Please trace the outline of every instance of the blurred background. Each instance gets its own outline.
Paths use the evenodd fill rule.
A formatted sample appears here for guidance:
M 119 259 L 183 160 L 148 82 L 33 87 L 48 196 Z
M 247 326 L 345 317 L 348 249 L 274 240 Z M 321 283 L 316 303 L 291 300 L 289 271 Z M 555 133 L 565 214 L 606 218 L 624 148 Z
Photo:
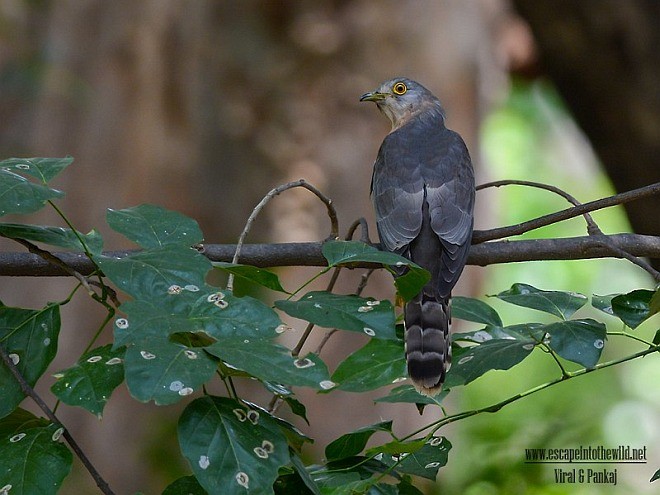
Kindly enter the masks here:
M 100 229 L 109 250 L 127 247 L 104 223 L 105 209 L 155 203 L 197 218 L 209 243 L 234 243 L 254 206 L 272 186 L 303 177 L 334 199 L 343 231 L 361 215 L 374 225 L 368 190 L 373 160 L 390 123 L 371 105 L 358 103 L 358 96 L 397 74 L 419 80 L 443 100 L 449 127 L 461 133 L 471 150 L 478 183 L 501 179 L 523 179 L 551 183 L 586 201 L 660 181 L 660 3 L 653 0 L 447 0 L 432 2 L 409 0 L 224 0 L 0 0 L 0 157 L 73 155 L 77 161 L 53 184 L 68 193 L 61 206 L 79 230 Z M 581 377 L 513 404 L 496 414 L 467 419 L 441 431 L 453 444 L 448 465 L 441 469 L 437 483 L 423 485 L 430 494 L 589 494 L 658 493 L 647 481 L 660 465 L 660 363 L 653 357 Z M 134 402 L 123 386 L 114 393 L 102 420 L 64 406 L 57 412 L 116 493 L 157 493 L 187 469 L 178 456 L 176 421 L 183 405 L 160 408 Z M 544 262 L 468 268 L 454 294 L 485 297 L 520 281 L 541 288 L 603 294 L 653 287 L 651 279 L 637 267 L 618 259 L 571 262 Z M 301 389 L 312 426 L 291 419 L 318 441 L 305 451 L 308 462 L 320 461 L 326 442 L 354 428 L 394 417 L 396 432 L 404 434 L 438 416 L 428 408 L 421 417 L 411 405 L 372 404 L 384 391 L 365 396 L 337 393 L 319 396 Z M 555 485 L 551 466 L 524 465 L 524 448 L 614 445 L 648 446 L 649 464 L 619 467 L 618 486 Z M 291 190 L 270 204 L 251 232 L 248 242 L 289 242 L 324 239 L 330 231 L 323 207 L 310 193 Z M 549 357 L 537 354 L 510 372 L 492 372 L 448 396 L 445 406 L 450 413 L 484 406 L 528 389 L 557 375 Z M 547 192 L 514 186 L 477 194 L 476 229 L 503 226 L 566 207 L 561 199 Z M 70 366 L 87 344 L 104 315 L 81 296 L 64 310 L 59 354 L 50 372 Z M 660 199 L 654 198 L 594 214 L 605 233 L 632 232 L 660 235 Z M 0 280 L 0 298 L 7 305 L 34 307 L 63 298 L 74 282 L 64 279 Z M 331 367 L 365 342 L 358 336 L 335 335 L 323 356 Z M 586 235 L 580 218 L 527 234 L 528 238 Z M 98 493 L 88 475 L 77 462 L 61 493 Z M 508 325 L 544 317 L 489 299 Z M 313 269 L 279 269 L 285 286 L 292 289 L 317 272 Z M 392 297 L 391 279 L 378 273 L 366 291 L 370 296 Z M 627 342 L 611 338 L 603 354 L 609 359 L 632 351 Z M 43 212 L 21 222 L 62 224 L 51 212 Z M 360 274 L 344 275 L 340 290 L 354 292 Z M 652 340 L 658 317 L 635 331 Z M 244 388 L 256 402 L 268 402 L 267 393 Z M 48 376 L 38 390 L 53 405 Z M 296 328 L 288 343 L 296 341 L 302 325 L 291 321 Z M 1 249 L 19 251 L 18 245 L 2 243 Z M 612 318 L 610 330 L 621 330 Z

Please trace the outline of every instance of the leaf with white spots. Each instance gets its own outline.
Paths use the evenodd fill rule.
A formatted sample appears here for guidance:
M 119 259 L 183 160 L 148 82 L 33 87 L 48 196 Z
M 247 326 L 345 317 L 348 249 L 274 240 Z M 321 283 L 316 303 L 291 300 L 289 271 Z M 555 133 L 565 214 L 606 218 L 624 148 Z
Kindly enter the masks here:
M 217 367 L 216 361 L 200 349 L 190 349 L 185 346 L 160 338 L 143 344 L 139 344 L 129 347 L 126 352 L 124 366 L 127 385 L 132 396 L 143 403 L 152 400 L 158 405 L 163 405 L 175 403 L 197 390 L 212 377 Z
M 549 346 L 560 356 L 567 360 L 575 362 L 589 368 L 593 367 L 599 361 L 606 339 L 606 328 L 604 324 L 591 319 L 584 319 L 559 322 L 544 326 L 543 330 L 549 334 Z
M 202 242 L 203 235 L 196 221 L 180 213 L 157 206 L 148 204 L 143 204 L 134 207 L 118 210 L 108 209 L 106 217 L 109 226 L 114 230 L 122 234 L 145 249 L 162 247 L 168 245 L 190 246 Z
M 33 386 L 45 371 L 57 353 L 57 344 L 60 328 L 60 314 L 58 305 L 49 305 L 42 309 L 34 310 L 8 307 L 0 304 L 0 343 L 26 381 Z M 24 395 L 18 383 L 4 363 L 0 364 L 0 419 L 13 411 L 23 399 Z
M 397 455 L 384 454 L 382 458 L 382 462 L 388 465 L 395 465 L 395 471 L 406 474 L 415 475 L 432 480 L 436 479 L 438 471 L 441 467 L 445 466 L 448 460 L 448 454 L 453 445 L 444 437 L 434 437 L 427 440 L 421 449 L 415 442 L 409 442 L 412 448 L 410 453 L 403 452 Z
M 16 494 L 55 495 L 61 486 L 63 479 L 69 474 L 72 464 L 72 455 L 68 448 L 59 440 L 62 430 L 59 425 L 51 424 L 46 426 L 36 427 L 27 425 L 14 433 L 0 437 L 0 485 L 11 488 L 4 491 L 9 495 Z
M 129 301 L 121 305 L 121 310 L 128 316 L 115 320 L 115 346 L 148 342 L 152 339 L 181 332 L 204 333 L 216 341 L 229 337 L 239 337 L 258 339 L 272 339 L 277 336 L 276 328 L 282 323 L 276 313 L 262 302 L 249 296 L 239 298 L 234 296 L 228 291 L 219 291 L 215 288 L 204 285 L 198 287 L 199 291 L 191 291 L 183 288 L 180 294 L 164 294 L 161 299 Z
M 13 158 L 0 162 L 0 216 L 12 213 L 24 214 L 36 212 L 43 207 L 47 201 L 63 197 L 63 192 L 47 187 L 46 183 L 65 167 L 72 162 L 72 158 L 57 159 L 43 158 L 37 158 L 21 159 Z M 24 176 L 30 176 L 38 179 L 41 183 L 35 183 Z
M 349 433 L 345 434 L 328 444 L 325 450 L 325 456 L 328 461 L 332 461 L 358 455 L 362 452 L 371 436 L 378 431 L 392 433 L 392 421 L 387 421 L 372 425 L 366 426 Z
M 337 383 L 337 389 L 353 392 L 362 392 L 375 389 L 392 383 L 398 379 L 406 376 L 406 368 L 403 341 L 371 339 L 366 345 L 349 356 L 337 367 L 331 378 L 333 382 Z
M 16 224 L 5 223 L 0 225 L 0 235 L 13 239 L 22 239 L 30 241 L 38 242 L 66 249 L 81 251 L 83 250 L 83 244 L 92 253 L 97 254 L 101 252 L 103 244 L 102 238 L 98 232 L 94 230 L 86 234 L 67 228 L 47 226 Z
M 323 327 L 343 329 L 362 333 L 380 339 L 396 339 L 395 326 L 395 317 L 392 305 L 388 300 L 381 301 L 363 298 L 353 295 L 340 295 L 322 291 L 306 293 L 299 301 L 280 300 L 275 302 L 275 306 L 291 316 L 302 319 Z
M 93 257 L 106 276 L 120 289 L 134 298 L 157 302 L 168 294 L 168 290 L 173 286 L 185 287 L 190 284 L 201 288 L 205 283 L 206 273 L 211 269 L 211 262 L 201 254 L 190 247 L 178 245 L 165 245 L 165 246 L 134 253 L 122 258 L 114 258 L 102 255 Z
M 476 346 L 465 348 L 454 347 L 452 363 L 444 385 L 449 388 L 467 384 L 491 370 L 506 370 L 522 362 L 533 350 L 538 341 L 530 335 L 527 339 L 496 339 L 488 340 Z
M 288 348 L 269 341 L 263 340 L 235 337 L 228 337 L 220 340 L 216 343 L 205 348 L 210 353 L 220 358 L 227 363 L 265 381 L 277 382 L 292 386 L 305 386 L 317 389 L 326 389 L 325 383 L 329 383 L 329 375 L 326 365 L 318 356 L 311 354 L 304 357 L 293 358 Z
M 226 398 L 207 396 L 195 400 L 186 407 L 179 420 L 178 429 L 179 444 L 197 479 L 204 489 L 213 494 L 237 495 L 242 494 L 271 494 L 280 467 L 289 464 L 290 460 L 288 445 L 275 420 L 262 410 L 258 411 L 250 409 L 235 400 Z
M 50 390 L 61 400 L 68 405 L 79 406 L 100 417 L 106 404 L 115 388 L 119 386 L 124 380 L 123 360 L 125 349 L 112 350 L 112 345 L 108 344 L 85 353 L 75 365 L 54 375 L 57 379 Z
M 527 284 L 515 283 L 509 290 L 499 293 L 495 297 L 515 305 L 534 309 L 555 315 L 564 320 L 570 318 L 574 313 L 589 301 L 584 295 L 577 293 L 557 291 L 544 291 Z

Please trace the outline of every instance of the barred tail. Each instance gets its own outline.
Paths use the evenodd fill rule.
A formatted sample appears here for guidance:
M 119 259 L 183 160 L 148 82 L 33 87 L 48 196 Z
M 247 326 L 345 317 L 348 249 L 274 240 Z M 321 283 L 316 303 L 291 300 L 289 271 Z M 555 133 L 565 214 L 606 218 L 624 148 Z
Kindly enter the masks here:
M 408 373 L 414 385 L 421 394 L 432 396 L 438 394 L 441 390 L 446 374 L 451 364 L 450 328 L 451 324 L 450 297 L 432 297 L 422 291 L 416 298 L 407 303 L 404 309 L 406 357 Z

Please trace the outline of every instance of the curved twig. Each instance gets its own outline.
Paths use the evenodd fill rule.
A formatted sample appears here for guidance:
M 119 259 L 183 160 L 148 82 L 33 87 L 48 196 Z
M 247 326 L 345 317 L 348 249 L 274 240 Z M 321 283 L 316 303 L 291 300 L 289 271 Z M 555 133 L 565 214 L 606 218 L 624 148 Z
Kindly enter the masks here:
M 618 257 L 626 259 L 649 273 L 656 281 L 660 281 L 660 273 L 644 260 L 634 256 L 609 241 L 600 228 L 589 213 L 585 212 L 583 215 L 587 224 L 587 233 L 591 236 L 602 235 L 600 245 L 607 248 Z M 582 204 L 575 198 L 567 192 L 555 186 L 531 181 L 519 180 L 501 180 L 487 183 L 477 186 L 476 191 L 491 187 L 498 187 L 510 185 L 519 185 L 543 189 L 559 195 L 576 207 Z
M 334 239 L 338 238 L 339 227 L 338 226 L 338 218 L 332 200 L 328 198 L 315 187 L 307 182 L 303 178 L 299 180 L 287 183 L 279 186 L 271 190 L 259 203 L 252 211 L 239 238 L 234 255 L 232 259 L 233 264 L 237 264 L 244 241 L 255 219 L 268 202 L 276 196 L 287 190 L 298 187 L 302 187 L 308 190 L 317 196 L 326 206 L 331 223 L 331 232 L 329 238 Z M 227 287 L 228 290 L 233 290 L 233 283 L 234 277 L 231 273 L 228 278 Z
M 529 231 L 581 215 L 585 213 L 628 202 L 640 199 L 660 193 L 660 182 L 605 198 L 586 203 L 570 208 L 536 218 L 519 224 L 482 231 L 478 230 L 474 231 L 472 239 L 472 244 L 479 244 L 488 241 L 522 234 Z

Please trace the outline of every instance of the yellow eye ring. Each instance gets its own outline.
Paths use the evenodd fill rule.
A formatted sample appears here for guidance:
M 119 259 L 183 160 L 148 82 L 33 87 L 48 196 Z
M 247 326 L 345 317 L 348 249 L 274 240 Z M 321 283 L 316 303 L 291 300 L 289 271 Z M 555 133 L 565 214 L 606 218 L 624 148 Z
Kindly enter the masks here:
M 397 82 L 392 88 L 393 93 L 400 96 L 401 95 L 405 94 L 407 92 L 407 88 L 405 84 L 402 82 Z

